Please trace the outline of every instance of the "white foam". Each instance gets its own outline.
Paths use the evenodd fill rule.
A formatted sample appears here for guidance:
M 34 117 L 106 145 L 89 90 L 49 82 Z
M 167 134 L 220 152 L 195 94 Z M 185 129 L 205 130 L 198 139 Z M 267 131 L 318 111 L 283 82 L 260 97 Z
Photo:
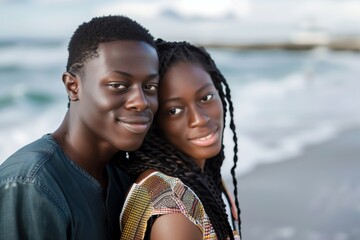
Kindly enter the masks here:
M 34 70 L 38 69 L 42 69 L 52 67 L 58 67 L 65 66 L 67 57 L 67 52 L 65 44 L 55 47 L 50 47 L 46 48 L 39 46 L 31 46 L 21 45 L 8 47 L 0 49 L 0 54 L 3 58 L 0 58 L 0 67 L 15 67 Z
M 22 113 L 18 113 L 17 116 L 12 115 L 13 123 L 1 127 L 1 133 L 3 137 L 0 137 L 0 164 L 4 161 L 19 148 L 39 138 L 45 134 L 53 132 L 60 124 L 64 116 L 66 111 L 66 107 L 58 104 L 50 107 L 39 113 L 30 116 L 26 114 Z
M 320 48 L 305 55 L 290 55 L 267 52 L 257 52 L 255 58 L 227 51 L 217 51 L 214 57 L 219 66 L 232 66 L 234 70 L 230 69 L 222 72 L 226 75 L 237 76 L 229 81 L 235 106 L 235 120 L 237 127 L 239 150 L 238 174 L 242 174 L 251 170 L 259 164 L 284 160 L 300 155 L 306 146 L 323 142 L 334 137 L 340 132 L 350 128 L 360 126 L 360 111 L 355 103 L 360 102 L 359 95 L 360 83 L 355 76 L 360 75 L 360 70 L 358 66 L 360 55 L 352 53 L 334 53 Z M 1 95 L 14 101 L 0 109 L 1 118 L 0 125 L 1 136 L 6 136 L 0 138 L 0 161 L 20 147 L 48 132 L 52 132 L 63 117 L 63 113 L 52 109 L 66 109 L 66 95 L 58 76 L 50 75 L 52 79 L 42 75 L 44 70 L 54 67 L 64 60 L 65 56 L 57 57 L 64 45 L 45 50 L 32 47 L 28 49 L 21 47 L 12 48 L 16 55 L 23 51 L 31 54 L 42 53 L 32 61 L 13 56 L 12 62 L 19 65 L 23 68 L 28 68 L 31 74 L 14 72 L 14 77 L 18 82 L 8 80 L 0 91 Z M 302 59 L 294 61 L 297 67 L 281 77 L 271 75 L 271 71 L 266 75 L 262 75 L 257 72 L 265 64 L 269 64 L 264 60 L 271 59 L 271 66 L 274 72 L 281 68 L 284 60 L 292 62 L 294 58 Z M 226 127 L 224 141 L 227 159 L 224 165 L 224 176 L 228 174 L 232 164 L 232 150 L 233 146 L 231 133 Z M 48 105 L 35 102 L 29 103 L 27 96 L 31 92 L 43 93 L 53 97 Z M 242 71 L 235 67 L 248 59 L 247 65 L 252 69 L 252 76 L 242 75 Z M 307 67 L 311 68 L 313 72 L 312 79 L 308 78 Z M 50 60 L 45 60 L 46 51 L 50 53 Z M 18 78 L 26 75 L 26 79 Z M 11 57 L 11 51 L 6 54 Z
M 238 175 L 250 171 L 259 164 L 270 163 L 293 158 L 300 155 L 307 146 L 321 143 L 336 137 L 339 133 L 348 129 L 360 127 L 360 113 L 356 103 L 360 101 L 360 82 L 352 76 L 360 74 L 357 61 L 360 55 L 352 53 L 334 53 L 320 48 L 309 53 L 307 61 L 303 64 L 310 64 L 314 71 L 312 79 L 308 79 L 306 68 L 298 67 L 299 70 L 280 79 L 262 78 L 255 78 L 251 81 L 237 82 L 233 79 L 231 83 L 233 100 L 235 104 L 235 120 L 239 137 L 239 150 Z M 226 160 L 223 172 L 224 176 L 229 175 L 229 170 L 232 165 L 232 143 L 230 131 L 225 131 Z M 319 67 L 320 63 L 325 66 Z M 277 63 L 272 63 L 275 67 Z

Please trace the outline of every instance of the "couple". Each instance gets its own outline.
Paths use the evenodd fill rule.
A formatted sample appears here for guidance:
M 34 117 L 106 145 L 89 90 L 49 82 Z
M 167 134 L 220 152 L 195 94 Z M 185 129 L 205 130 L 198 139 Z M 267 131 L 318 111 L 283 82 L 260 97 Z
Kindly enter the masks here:
M 186 42 L 168 42 L 160 40 L 155 41 L 149 32 L 138 23 L 124 16 L 95 17 L 90 21 L 79 26 L 70 40 L 68 62 L 62 79 L 69 97 L 69 108 L 60 127 L 54 132 L 20 149 L 6 160 L 0 167 L 0 239 L 200 239 L 239 239 L 239 234 L 233 229 L 240 229 L 238 201 L 235 195 L 235 204 L 222 181 L 220 170 L 224 158 L 223 133 L 226 111 L 230 111 L 230 126 L 234 134 L 235 149 L 234 162 L 236 167 L 236 138 L 230 90 L 224 78 L 207 52 Z M 232 171 L 236 194 L 236 179 Z M 224 202 L 229 202 L 229 213 Z

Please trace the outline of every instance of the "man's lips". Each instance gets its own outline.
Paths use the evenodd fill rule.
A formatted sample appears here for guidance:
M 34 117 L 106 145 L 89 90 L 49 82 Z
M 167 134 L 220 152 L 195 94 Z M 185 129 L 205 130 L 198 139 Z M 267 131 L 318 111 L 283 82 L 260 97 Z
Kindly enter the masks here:
M 135 117 L 122 117 L 117 119 L 117 120 L 123 127 L 132 132 L 138 134 L 146 133 L 149 128 L 151 124 L 151 119 L 150 117 L 142 116 L 137 117 L 133 116 Z
M 206 133 L 200 134 L 196 136 L 189 138 L 190 142 L 198 146 L 202 146 L 203 147 L 211 145 L 217 141 L 219 136 L 218 132 L 219 132 L 217 128 Z

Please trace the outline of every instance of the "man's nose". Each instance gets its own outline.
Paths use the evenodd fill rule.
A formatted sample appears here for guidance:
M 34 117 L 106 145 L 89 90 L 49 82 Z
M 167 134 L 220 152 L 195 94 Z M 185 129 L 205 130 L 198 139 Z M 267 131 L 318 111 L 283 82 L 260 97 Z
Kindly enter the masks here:
M 126 108 L 130 110 L 132 109 L 138 111 L 142 111 L 148 108 L 149 107 L 149 103 L 147 99 L 141 86 L 136 86 L 132 88 L 130 94 L 129 92 L 129 97 L 127 103 L 126 101 L 125 108 Z

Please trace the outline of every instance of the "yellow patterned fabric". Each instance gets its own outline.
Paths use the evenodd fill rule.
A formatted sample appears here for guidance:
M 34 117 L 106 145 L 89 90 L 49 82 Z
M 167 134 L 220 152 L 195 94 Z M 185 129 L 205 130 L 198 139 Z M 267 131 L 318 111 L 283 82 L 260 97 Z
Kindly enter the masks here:
M 214 230 L 201 202 L 197 195 L 178 178 L 171 177 L 159 172 L 154 172 L 144 179 L 138 184 L 134 184 L 130 190 L 124 205 L 120 218 L 121 236 L 121 240 L 144 239 L 148 220 L 153 216 L 175 213 L 181 213 L 185 216 L 199 228 L 203 234 L 203 239 L 216 239 L 216 235 Z

